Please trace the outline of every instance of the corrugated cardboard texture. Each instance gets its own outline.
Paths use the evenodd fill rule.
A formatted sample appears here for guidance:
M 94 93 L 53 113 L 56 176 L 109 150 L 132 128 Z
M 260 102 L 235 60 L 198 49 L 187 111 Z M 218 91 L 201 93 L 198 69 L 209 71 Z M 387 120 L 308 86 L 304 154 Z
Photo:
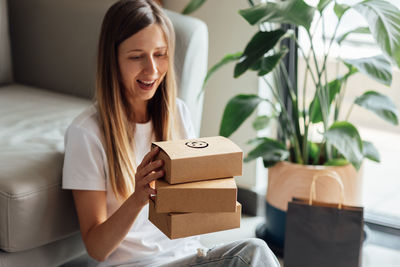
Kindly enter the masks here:
M 229 139 L 221 136 L 194 139 L 157 142 L 152 144 L 159 146 L 161 150 L 156 158 L 164 160 L 165 179 L 168 183 L 173 184 L 213 179 L 237 176 L 242 176 L 242 165 L 243 153 L 241 149 Z
M 237 188 L 234 178 L 224 178 L 220 179 L 179 184 L 172 185 L 163 180 L 156 180 L 156 188 L 157 192 L 155 205 L 157 213 L 176 212 L 236 212 Z
M 237 202 L 236 212 L 208 213 L 155 213 L 155 204 L 153 200 L 149 200 L 149 220 L 167 236 L 171 239 L 181 238 L 191 236 L 208 233 L 231 229 L 240 227 L 241 209 L 241 204 Z

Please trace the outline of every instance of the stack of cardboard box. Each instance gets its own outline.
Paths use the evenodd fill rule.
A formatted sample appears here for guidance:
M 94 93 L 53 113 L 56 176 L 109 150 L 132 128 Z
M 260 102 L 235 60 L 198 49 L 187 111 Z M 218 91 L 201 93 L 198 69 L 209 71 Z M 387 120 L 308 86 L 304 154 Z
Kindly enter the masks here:
M 150 200 L 149 207 L 149 220 L 171 239 L 179 238 L 213 232 L 240 227 L 241 205 L 237 201 L 237 188 L 233 176 L 242 176 L 242 162 L 243 154 L 241 149 L 229 139 L 219 136 L 196 139 L 159 142 L 154 142 L 152 146 L 157 146 L 161 149 L 156 159 L 163 159 L 165 175 L 163 179 L 156 180 L 155 187 L 157 191 L 156 197 Z

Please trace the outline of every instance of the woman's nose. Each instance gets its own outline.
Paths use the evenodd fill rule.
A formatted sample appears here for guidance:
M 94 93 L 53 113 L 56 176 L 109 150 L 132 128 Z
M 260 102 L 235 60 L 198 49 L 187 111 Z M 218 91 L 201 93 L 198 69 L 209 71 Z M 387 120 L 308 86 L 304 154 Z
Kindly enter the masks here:
M 149 74 L 153 74 L 158 72 L 157 64 L 156 60 L 152 57 L 148 57 L 146 60 L 144 68 L 145 73 Z

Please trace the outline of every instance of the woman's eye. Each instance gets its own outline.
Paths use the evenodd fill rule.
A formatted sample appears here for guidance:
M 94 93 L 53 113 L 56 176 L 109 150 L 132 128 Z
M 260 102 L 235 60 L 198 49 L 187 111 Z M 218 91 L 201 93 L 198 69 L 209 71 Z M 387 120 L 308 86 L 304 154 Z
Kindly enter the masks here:
M 134 60 L 140 59 L 142 57 L 140 56 L 132 56 L 130 57 L 129 58 L 129 59 Z
M 159 53 L 155 55 L 158 57 L 163 57 L 167 55 L 166 53 Z

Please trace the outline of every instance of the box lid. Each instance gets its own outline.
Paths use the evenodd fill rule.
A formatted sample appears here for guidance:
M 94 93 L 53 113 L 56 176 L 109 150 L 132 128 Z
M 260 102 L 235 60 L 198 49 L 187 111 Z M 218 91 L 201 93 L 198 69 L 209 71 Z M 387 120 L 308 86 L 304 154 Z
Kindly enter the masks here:
M 178 140 L 171 141 L 153 142 L 153 144 L 158 146 L 169 156 L 171 160 L 178 159 L 200 157 L 205 156 L 209 156 L 221 154 L 226 154 L 238 152 L 242 152 L 239 146 L 238 146 L 229 139 L 221 136 L 216 136 L 212 137 L 206 137 L 194 139 Z

